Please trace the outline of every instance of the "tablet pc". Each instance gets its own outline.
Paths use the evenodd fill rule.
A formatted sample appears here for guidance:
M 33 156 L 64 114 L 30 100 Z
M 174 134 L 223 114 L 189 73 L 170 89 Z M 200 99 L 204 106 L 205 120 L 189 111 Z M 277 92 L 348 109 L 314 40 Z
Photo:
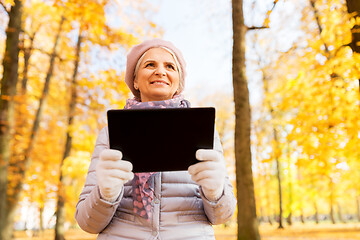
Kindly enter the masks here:
M 123 159 L 132 162 L 134 172 L 145 172 L 174 171 L 187 170 L 189 166 L 198 162 L 195 157 L 196 150 L 201 149 L 212 149 L 213 145 L 215 114 L 215 108 L 209 107 L 205 108 L 185 108 L 151 109 L 134 109 L 110 110 L 107 112 L 110 148 L 120 150 L 123 154 Z

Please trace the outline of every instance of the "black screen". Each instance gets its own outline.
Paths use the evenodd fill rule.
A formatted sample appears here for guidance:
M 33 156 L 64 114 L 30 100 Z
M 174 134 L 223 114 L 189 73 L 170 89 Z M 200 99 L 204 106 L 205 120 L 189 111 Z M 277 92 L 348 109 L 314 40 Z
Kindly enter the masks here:
M 134 172 L 146 172 L 169 171 L 187 170 L 187 167 L 199 161 L 195 159 L 195 153 L 197 149 L 213 149 L 213 144 L 214 130 L 215 108 L 177 108 L 175 109 L 163 109 L 109 110 L 107 114 L 108 116 L 108 123 L 110 148 L 120 150 L 123 154 L 123 159 L 132 162 Z

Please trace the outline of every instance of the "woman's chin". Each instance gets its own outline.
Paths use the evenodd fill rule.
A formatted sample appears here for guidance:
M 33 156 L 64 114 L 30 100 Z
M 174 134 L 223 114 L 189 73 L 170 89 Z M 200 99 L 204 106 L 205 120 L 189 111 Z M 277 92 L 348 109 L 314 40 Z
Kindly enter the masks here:
M 147 96 L 146 95 L 146 99 L 148 99 L 148 101 L 159 101 L 171 99 L 174 94 L 172 94 L 167 91 L 168 92 L 160 91 L 155 91 L 157 92 L 153 92 L 151 95 Z

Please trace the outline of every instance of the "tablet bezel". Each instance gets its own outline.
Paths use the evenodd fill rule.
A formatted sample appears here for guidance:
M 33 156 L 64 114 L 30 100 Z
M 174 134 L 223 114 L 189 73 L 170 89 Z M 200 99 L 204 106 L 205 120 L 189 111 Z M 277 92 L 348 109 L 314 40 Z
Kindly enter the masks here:
M 198 162 L 195 157 L 195 153 L 197 149 L 213 149 L 215 117 L 215 108 L 211 107 L 202 107 L 200 108 L 174 108 L 152 109 L 121 109 L 111 110 L 107 111 L 110 148 L 122 151 L 124 160 L 127 160 L 133 163 L 133 172 L 139 172 L 178 171 L 187 170 L 189 166 Z

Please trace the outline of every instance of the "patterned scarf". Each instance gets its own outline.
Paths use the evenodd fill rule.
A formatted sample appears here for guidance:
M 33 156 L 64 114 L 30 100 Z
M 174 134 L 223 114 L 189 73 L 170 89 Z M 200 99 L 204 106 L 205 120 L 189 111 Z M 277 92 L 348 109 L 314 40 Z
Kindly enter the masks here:
M 150 221 L 152 216 L 151 209 L 151 204 L 153 200 L 154 196 L 154 180 L 153 182 L 155 172 L 147 172 L 143 173 L 136 173 L 132 182 L 132 186 L 133 190 L 132 192 L 133 196 L 133 203 L 134 207 L 133 209 L 134 213 Z M 177 95 L 172 99 L 161 101 L 144 102 L 140 102 L 135 98 L 127 100 L 124 109 L 131 109 L 162 108 L 190 108 L 190 102 L 184 99 L 182 95 Z

